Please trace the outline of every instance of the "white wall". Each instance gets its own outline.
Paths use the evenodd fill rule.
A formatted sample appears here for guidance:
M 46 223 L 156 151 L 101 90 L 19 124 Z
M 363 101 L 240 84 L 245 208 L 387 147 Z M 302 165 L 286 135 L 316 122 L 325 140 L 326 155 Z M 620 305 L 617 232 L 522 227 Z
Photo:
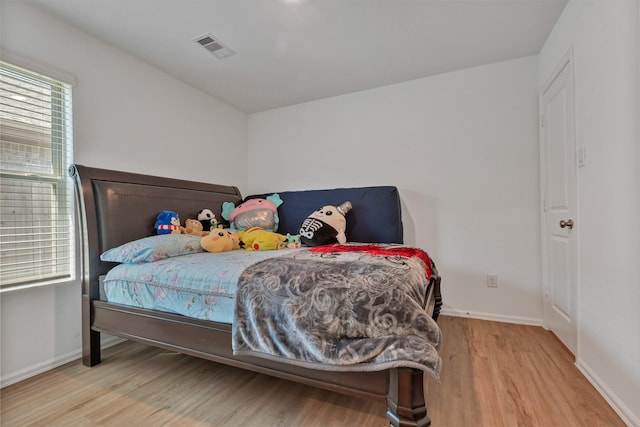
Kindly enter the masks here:
M 21 2 L 3 1 L 0 7 L 2 54 L 8 53 L 76 77 L 76 85 L 73 89 L 75 162 L 86 165 L 188 179 L 236 185 L 245 191 L 247 184 L 247 116 L 243 113 L 96 39 Z M 76 282 L 4 293 L 1 297 L 1 325 L 0 375 L 2 385 L 12 382 L 61 362 L 77 358 L 80 350 L 80 284 Z
M 577 364 L 615 405 L 630 425 L 640 425 L 640 270 L 640 233 L 638 223 L 640 216 L 640 183 L 639 87 L 640 73 L 638 65 L 640 45 L 638 0 L 574 0 L 568 4 L 539 56 L 539 87 L 564 55 L 572 46 L 575 60 L 575 82 L 577 142 L 586 148 L 586 165 L 578 170 L 578 190 L 579 276 L 578 316 L 579 326 Z
M 448 312 L 540 324 L 542 316 L 541 293 L 537 113 L 537 89 L 571 44 L 575 52 L 578 141 L 587 148 L 587 166 L 579 171 L 581 256 L 579 365 L 623 413 L 628 422 L 640 425 L 640 328 L 639 243 L 640 151 L 638 147 L 638 98 L 639 14 L 637 0 L 571 1 L 539 57 L 523 58 L 261 113 L 249 117 L 147 65 L 22 3 L 4 0 L 0 4 L 2 49 L 76 76 L 74 99 L 75 162 L 88 165 L 238 185 L 243 192 L 385 184 L 398 185 L 402 196 L 406 241 L 425 248 L 434 256 L 443 275 L 445 307 Z M 0 381 L 3 385 L 78 356 L 80 344 L 80 288 L 77 282 L 1 294 Z M 489 290 L 485 285 L 486 273 L 499 274 L 499 288 Z M 213 164 L 205 153 L 226 159 Z
M 527 57 L 346 95 L 249 115 L 249 191 L 256 192 L 387 184 L 398 186 L 402 200 L 406 242 L 425 248 L 434 258 L 443 277 L 444 304 L 446 312 L 538 324 L 542 323 L 542 299 L 540 265 L 539 178 L 537 115 L 537 57 Z M 500 281 L 497 290 L 486 286 L 486 273 L 497 273 Z

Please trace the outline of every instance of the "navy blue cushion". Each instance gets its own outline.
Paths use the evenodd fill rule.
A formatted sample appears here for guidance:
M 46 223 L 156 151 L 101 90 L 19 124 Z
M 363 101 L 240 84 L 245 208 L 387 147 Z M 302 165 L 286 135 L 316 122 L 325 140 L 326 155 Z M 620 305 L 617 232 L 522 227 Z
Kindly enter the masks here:
M 403 243 L 403 229 L 401 215 L 401 207 L 398 189 L 394 186 L 377 186 L 373 187 L 344 188 L 321 190 L 292 191 L 278 192 L 283 202 L 278 211 L 280 222 L 278 232 L 284 234 L 289 233 L 298 235 L 298 230 L 304 219 L 314 211 L 325 205 L 332 205 L 337 206 L 347 200 L 351 202 L 353 208 L 346 216 L 347 225 L 346 234 L 348 242 L 377 243 Z M 245 200 L 253 198 L 265 198 L 273 193 L 247 196 Z

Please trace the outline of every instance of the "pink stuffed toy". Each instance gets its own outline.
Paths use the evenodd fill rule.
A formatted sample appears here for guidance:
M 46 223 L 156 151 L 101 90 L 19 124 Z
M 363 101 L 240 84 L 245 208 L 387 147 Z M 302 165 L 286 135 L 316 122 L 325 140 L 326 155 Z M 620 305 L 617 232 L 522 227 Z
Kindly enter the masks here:
M 274 194 L 264 199 L 260 198 L 250 199 L 237 206 L 231 202 L 225 202 L 222 206 L 222 217 L 230 222 L 230 228 L 233 230 L 245 230 L 254 227 L 259 227 L 265 230 L 273 232 L 277 231 L 279 223 L 277 209 L 283 202 L 278 194 Z

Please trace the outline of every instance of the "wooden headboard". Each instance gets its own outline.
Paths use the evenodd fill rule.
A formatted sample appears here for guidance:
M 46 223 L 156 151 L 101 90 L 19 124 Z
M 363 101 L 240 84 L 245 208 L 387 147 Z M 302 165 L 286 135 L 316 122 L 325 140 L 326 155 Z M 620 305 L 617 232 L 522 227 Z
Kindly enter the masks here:
M 171 210 L 177 213 L 183 221 L 188 218 L 196 218 L 199 210 L 206 208 L 211 209 L 217 218 L 221 218 L 221 203 L 228 201 L 237 204 L 243 199 L 237 187 L 196 182 L 95 168 L 74 164 L 69 167 L 69 175 L 74 179 L 80 235 L 82 248 L 83 278 L 86 292 L 91 282 L 97 286 L 98 277 L 110 269 L 113 264 L 100 261 L 99 257 L 102 252 L 127 242 L 156 234 L 154 226 L 157 215 L 164 210 Z
M 222 220 L 221 210 L 223 202 L 241 203 L 243 199 L 237 187 L 205 183 L 95 168 L 74 164 L 69 167 L 69 175 L 74 178 L 82 253 L 84 293 L 97 300 L 98 277 L 105 274 L 116 264 L 100 261 L 100 254 L 107 250 L 135 240 L 156 234 L 154 227 L 157 215 L 164 210 L 171 210 L 178 214 L 182 222 L 189 218 L 196 218 L 199 210 L 207 208 L 212 210 L 218 220 Z M 380 243 L 403 243 L 402 218 L 398 188 L 391 186 L 379 186 L 322 190 L 288 191 L 279 193 L 284 203 L 279 209 L 280 225 L 279 232 L 296 234 L 298 227 L 306 216 L 321 206 L 328 204 L 337 205 L 347 200 L 353 204 L 353 210 L 347 214 L 347 237 L 349 241 Z M 248 198 L 263 197 L 267 195 L 255 195 Z

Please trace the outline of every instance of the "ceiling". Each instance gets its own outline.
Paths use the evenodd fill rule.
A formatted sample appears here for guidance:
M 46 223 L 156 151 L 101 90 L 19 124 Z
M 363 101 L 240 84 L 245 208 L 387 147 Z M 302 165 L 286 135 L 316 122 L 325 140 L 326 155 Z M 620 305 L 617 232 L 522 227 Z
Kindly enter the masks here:
M 537 54 L 566 4 L 565 0 L 247 0 L 24 0 L 104 41 L 123 50 L 244 112 L 251 113 L 386 85 L 470 67 Z M 238 54 L 220 60 L 193 41 L 208 32 Z

